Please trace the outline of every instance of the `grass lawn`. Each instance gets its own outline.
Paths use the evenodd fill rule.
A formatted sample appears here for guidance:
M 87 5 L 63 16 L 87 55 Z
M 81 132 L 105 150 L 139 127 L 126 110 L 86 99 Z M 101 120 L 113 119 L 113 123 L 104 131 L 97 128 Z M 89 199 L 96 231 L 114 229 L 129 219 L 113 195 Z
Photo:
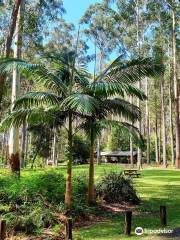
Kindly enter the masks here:
M 180 236 L 176 238 L 172 238 L 153 234 L 143 234 L 142 236 L 138 236 L 134 233 L 135 227 L 141 227 L 148 230 L 156 230 L 161 228 L 159 222 L 159 206 L 165 204 L 167 207 L 168 221 L 168 225 L 165 229 L 174 229 L 180 227 L 180 171 L 172 170 L 164 170 L 156 168 L 150 168 L 142 171 L 142 177 L 133 181 L 139 194 L 143 202 L 138 208 L 138 215 L 133 216 L 132 227 L 132 235 L 130 239 L 149 239 L 180 239 Z M 107 222 L 103 223 L 99 223 L 89 227 L 85 227 L 75 231 L 75 240 L 113 240 L 128 239 L 130 238 L 123 235 L 123 230 L 124 218 L 123 214 L 118 214 L 108 217 Z M 95 167 L 95 173 L 96 179 L 105 171 L 111 171 L 109 170 L 117 171 L 121 170 L 119 165 L 103 165 Z M 78 168 L 73 170 L 77 173 L 79 171 L 87 171 L 86 167 L 76 167 Z
M 124 217 L 122 213 L 114 214 L 106 214 L 106 221 L 100 223 L 96 223 L 88 227 L 84 227 L 79 229 L 74 229 L 74 240 L 100 240 L 141 239 L 141 240 L 148 239 L 146 240 L 180 239 L 180 235 L 176 238 L 166 237 L 158 235 L 148 234 L 144 234 L 141 236 L 136 236 L 134 232 L 136 227 L 141 227 L 148 230 L 156 230 L 161 228 L 159 222 L 159 206 L 165 204 L 167 207 L 168 221 L 168 225 L 165 229 L 175 229 L 180 227 L 180 171 L 172 169 L 165 170 L 158 168 L 147 168 L 142 171 L 142 175 L 139 179 L 134 179 L 134 184 L 136 188 L 138 193 L 142 200 L 141 204 L 135 212 L 132 222 L 132 237 L 125 237 L 123 233 L 124 221 Z M 95 179 L 97 180 L 100 175 L 103 175 L 104 172 L 113 171 L 121 171 L 123 167 L 119 165 L 113 164 L 103 164 L 99 166 L 95 166 Z M 51 171 L 51 169 L 47 169 L 24 170 L 22 173 L 22 177 L 27 178 L 45 171 Z M 88 165 L 84 165 L 80 166 L 75 166 L 73 169 L 73 174 L 77 175 L 84 171 L 88 175 Z M 54 170 L 66 174 L 66 167 L 61 167 Z M 0 175 L 2 178 L 6 170 L 0 169 Z

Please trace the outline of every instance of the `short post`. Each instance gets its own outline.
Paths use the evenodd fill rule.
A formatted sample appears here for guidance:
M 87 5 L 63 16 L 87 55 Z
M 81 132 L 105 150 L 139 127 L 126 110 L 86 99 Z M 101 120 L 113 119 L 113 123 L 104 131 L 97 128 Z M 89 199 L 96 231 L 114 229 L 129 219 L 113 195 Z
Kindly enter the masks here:
M 72 218 L 67 218 L 66 221 L 66 233 L 65 240 L 72 240 Z
M 125 235 L 126 235 L 130 236 L 131 234 L 131 230 L 132 216 L 132 211 L 126 211 L 125 214 Z
M 0 220 L 0 240 L 5 240 L 6 234 L 6 221 L 4 220 Z
M 160 206 L 160 222 L 162 226 L 166 226 L 167 224 L 167 217 L 166 210 L 166 206 Z

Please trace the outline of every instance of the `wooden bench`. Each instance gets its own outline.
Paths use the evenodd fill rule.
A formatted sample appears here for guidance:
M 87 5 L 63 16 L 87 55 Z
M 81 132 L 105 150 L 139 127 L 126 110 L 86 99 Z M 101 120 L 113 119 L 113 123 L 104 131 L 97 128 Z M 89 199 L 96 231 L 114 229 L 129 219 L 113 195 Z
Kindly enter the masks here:
M 123 174 L 126 176 L 132 177 L 133 179 L 133 177 L 137 178 L 141 175 L 139 171 L 135 169 L 127 169 L 123 171 Z

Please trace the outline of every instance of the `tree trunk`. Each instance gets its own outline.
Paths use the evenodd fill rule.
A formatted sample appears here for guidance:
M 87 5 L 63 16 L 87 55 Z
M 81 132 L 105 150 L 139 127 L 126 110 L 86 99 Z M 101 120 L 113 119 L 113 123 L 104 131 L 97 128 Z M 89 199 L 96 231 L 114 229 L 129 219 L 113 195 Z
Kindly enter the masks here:
M 97 140 L 97 164 L 100 165 L 101 163 L 100 149 L 100 136 Z
M 142 151 L 140 147 L 138 147 L 137 154 L 137 165 L 138 169 L 142 169 Z M 142 131 L 142 125 L 141 118 L 138 122 L 138 129 L 141 135 Z M 140 101 L 138 98 L 137 105 L 140 109 L 141 108 Z M 141 88 L 141 82 L 139 82 L 138 87 L 140 90 Z
M 10 130 L 9 143 L 9 160 L 10 166 L 12 173 L 18 173 L 19 176 L 20 174 L 20 165 L 19 146 L 19 129 L 15 127 L 12 127 Z M 20 58 L 21 56 L 21 47 L 22 35 L 20 27 L 21 23 L 21 10 L 22 9 L 18 8 L 19 10 L 17 18 L 15 33 L 14 50 L 14 58 Z M 11 103 L 12 105 L 11 110 L 13 110 L 15 100 L 16 100 L 19 94 L 20 82 L 20 75 L 17 69 L 15 67 L 13 71 L 12 90 Z M 7 48 L 10 47 L 9 42 L 7 42 L 7 45 L 6 50 L 7 52 Z
M 56 166 L 57 166 L 57 157 L 56 152 L 57 138 L 56 136 L 57 132 L 55 128 L 54 129 L 53 133 L 54 133 L 53 139 L 52 150 L 52 157 L 53 165 Z
M 173 61 L 173 74 L 174 88 L 175 104 L 175 108 L 176 120 L 175 124 L 176 130 L 176 167 L 179 168 L 180 168 L 180 127 L 179 110 L 179 88 L 177 74 L 177 68 L 176 51 L 176 16 L 175 7 L 172 7 L 172 22 L 173 28 L 172 35 L 173 49 L 172 53 Z
M 94 131 L 92 126 L 91 125 L 91 129 L 90 144 L 90 161 L 89 172 L 89 176 L 88 193 L 88 204 L 91 205 L 95 203 L 95 199 L 94 184 Z
M 67 210 L 70 210 L 72 205 L 72 173 L 72 163 L 73 159 L 72 154 L 72 144 L 73 140 L 72 127 L 72 115 L 70 112 L 69 117 L 69 123 L 68 132 L 68 152 L 67 156 L 68 158 L 67 169 L 66 184 L 65 201 L 66 206 Z
M 170 77 L 169 92 L 169 115 L 170 123 L 169 121 L 170 133 L 171 149 L 171 159 L 172 165 L 175 165 L 175 161 L 174 146 L 174 138 L 173 123 L 173 118 L 172 103 L 172 92 L 171 79 L 171 75 Z
M 139 23 L 140 17 L 139 4 L 139 0 L 136 0 L 136 29 L 137 37 L 136 41 L 137 45 L 137 53 L 139 58 L 140 54 L 140 49 L 141 51 L 140 44 L 140 28 Z M 137 165 L 138 169 L 141 169 L 142 167 L 142 152 L 141 148 L 138 147 L 137 154 Z M 141 118 L 138 122 L 138 128 L 141 135 L 142 132 L 142 125 Z M 137 100 L 137 105 L 139 108 L 139 109 L 141 108 L 140 99 Z M 138 88 L 141 89 L 141 81 L 139 81 L 138 84 Z
M 162 117 L 162 143 L 163 159 L 163 166 L 166 167 L 167 167 L 166 151 L 166 122 L 165 111 L 164 96 L 164 76 L 162 76 L 161 79 L 161 107 L 162 111 L 161 109 Z
M 133 151 L 133 145 L 132 136 L 130 136 L 130 163 L 132 167 L 134 166 L 134 162 Z
M 158 138 L 158 126 L 157 117 L 157 113 L 155 113 L 155 148 L 156 162 L 158 165 L 160 163 L 159 154 Z
M 159 129 L 158 133 L 159 137 L 158 138 L 159 142 L 158 140 L 159 144 L 158 142 L 159 152 L 159 161 L 160 165 L 162 161 L 161 146 L 161 141 L 162 137 L 160 136 L 162 136 L 161 129 L 162 131 L 161 122 L 161 116 L 160 118 L 160 122 L 159 127 L 158 131 Z
M 149 130 L 150 126 L 149 115 L 149 110 L 148 99 L 146 101 L 146 135 L 147 151 L 147 156 L 146 154 L 147 158 L 147 164 L 151 163 L 150 162 L 150 128 Z M 148 97 L 148 78 L 146 78 L 146 96 Z
M 27 133 L 26 124 L 24 121 L 22 128 L 22 132 L 21 143 L 21 157 L 20 155 L 21 168 L 24 168 L 25 166 L 25 158 L 26 144 L 26 137 Z
M 29 158 L 28 152 L 29 150 L 29 145 L 30 137 L 27 129 L 26 132 L 26 139 L 25 143 L 26 141 L 25 148 L 25 156 L 26 162 L 25 160 L 25 165 L 27 165 Z M 27 127 L 28 129 L 28 126 Z
M 162 150 L 163 166 L 166 167 L 167 167 L 167 163 L 166 146 L 166 121 L 165 108 L 164 97 L 165 99 L 164 86 L 165 79 L 164 77 L 164 73 L 162 73 L 160 79 L 160 87 L 161 109 L 161 116 L 162 124 L 161 122 L 162 132 Z M 164 42 L 163 29 L 161 15 L 159 16 L 160 30 L 160 53 L 161 63 L 163 66 L 164 62 Z
M 133 140 L 131 134 L 130 136 L 130 161 L 132 168 L 134 166 L 134 162 L 133 151 Z M 133 104 L 133 98 L 134 97 L 130 96 L 130 103 Z M 133 121 L 132 124 L 133 126 Z
M 7 39 L 5 46 L 5 57 L 9 57 L 10 53 L 11 46 L 14 33 L 15 32 L 17 19 L 20 6 L 22 2 L 22 0 L 16 0 L 14 4 L 14 5 L 11 17 L 10 25 L 8 34 Z M 3 91 L 4 83 L 6 76 L 7 75 L 1 75 L 0 78 L 0 106 L 2 102 Z

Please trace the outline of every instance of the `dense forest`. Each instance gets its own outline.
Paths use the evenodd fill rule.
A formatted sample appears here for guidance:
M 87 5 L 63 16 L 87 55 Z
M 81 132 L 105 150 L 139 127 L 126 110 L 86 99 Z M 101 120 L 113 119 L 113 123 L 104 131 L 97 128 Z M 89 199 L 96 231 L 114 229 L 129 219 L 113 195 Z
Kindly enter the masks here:
M 95 179 L 95 168 L 104 164 L 104 159 L 101 154 L 110 154 L 118 151 L 129 156 L 126 164 L 139 170 L 149 167 L 180 169 L 180 106 L 179 102 L 180 88 L 180 74 L 179 70 L 180 62 L 180 53 L 179 49 L 180 37 L 179 33 L 180 13 L 180 5 L 178 0 L 107 0 L 95 1 L 89 6 L 76 24 L 67 21 L 66 14 L 72 14 L 66 11 L 62 0 L 38 0 L 34 1 L 24 0 L 1 0 L 0 5 L 0 116 L 1 120 L 0 131 L 0 168 L 20 178 L 23 171 L 27 170 L 66 167 L 65 205 L 68 212 L 72 210 L 73 200 L 73 176 L 72 169 L 78 165 L 83 165 L 89 168 L 87 192 L 87 199 L 89 206 L 96 202 Z M 110 162 L 123 163 L 113 157 L 111 157 Z M 133 157 L 137 154 L 137 160 Z

